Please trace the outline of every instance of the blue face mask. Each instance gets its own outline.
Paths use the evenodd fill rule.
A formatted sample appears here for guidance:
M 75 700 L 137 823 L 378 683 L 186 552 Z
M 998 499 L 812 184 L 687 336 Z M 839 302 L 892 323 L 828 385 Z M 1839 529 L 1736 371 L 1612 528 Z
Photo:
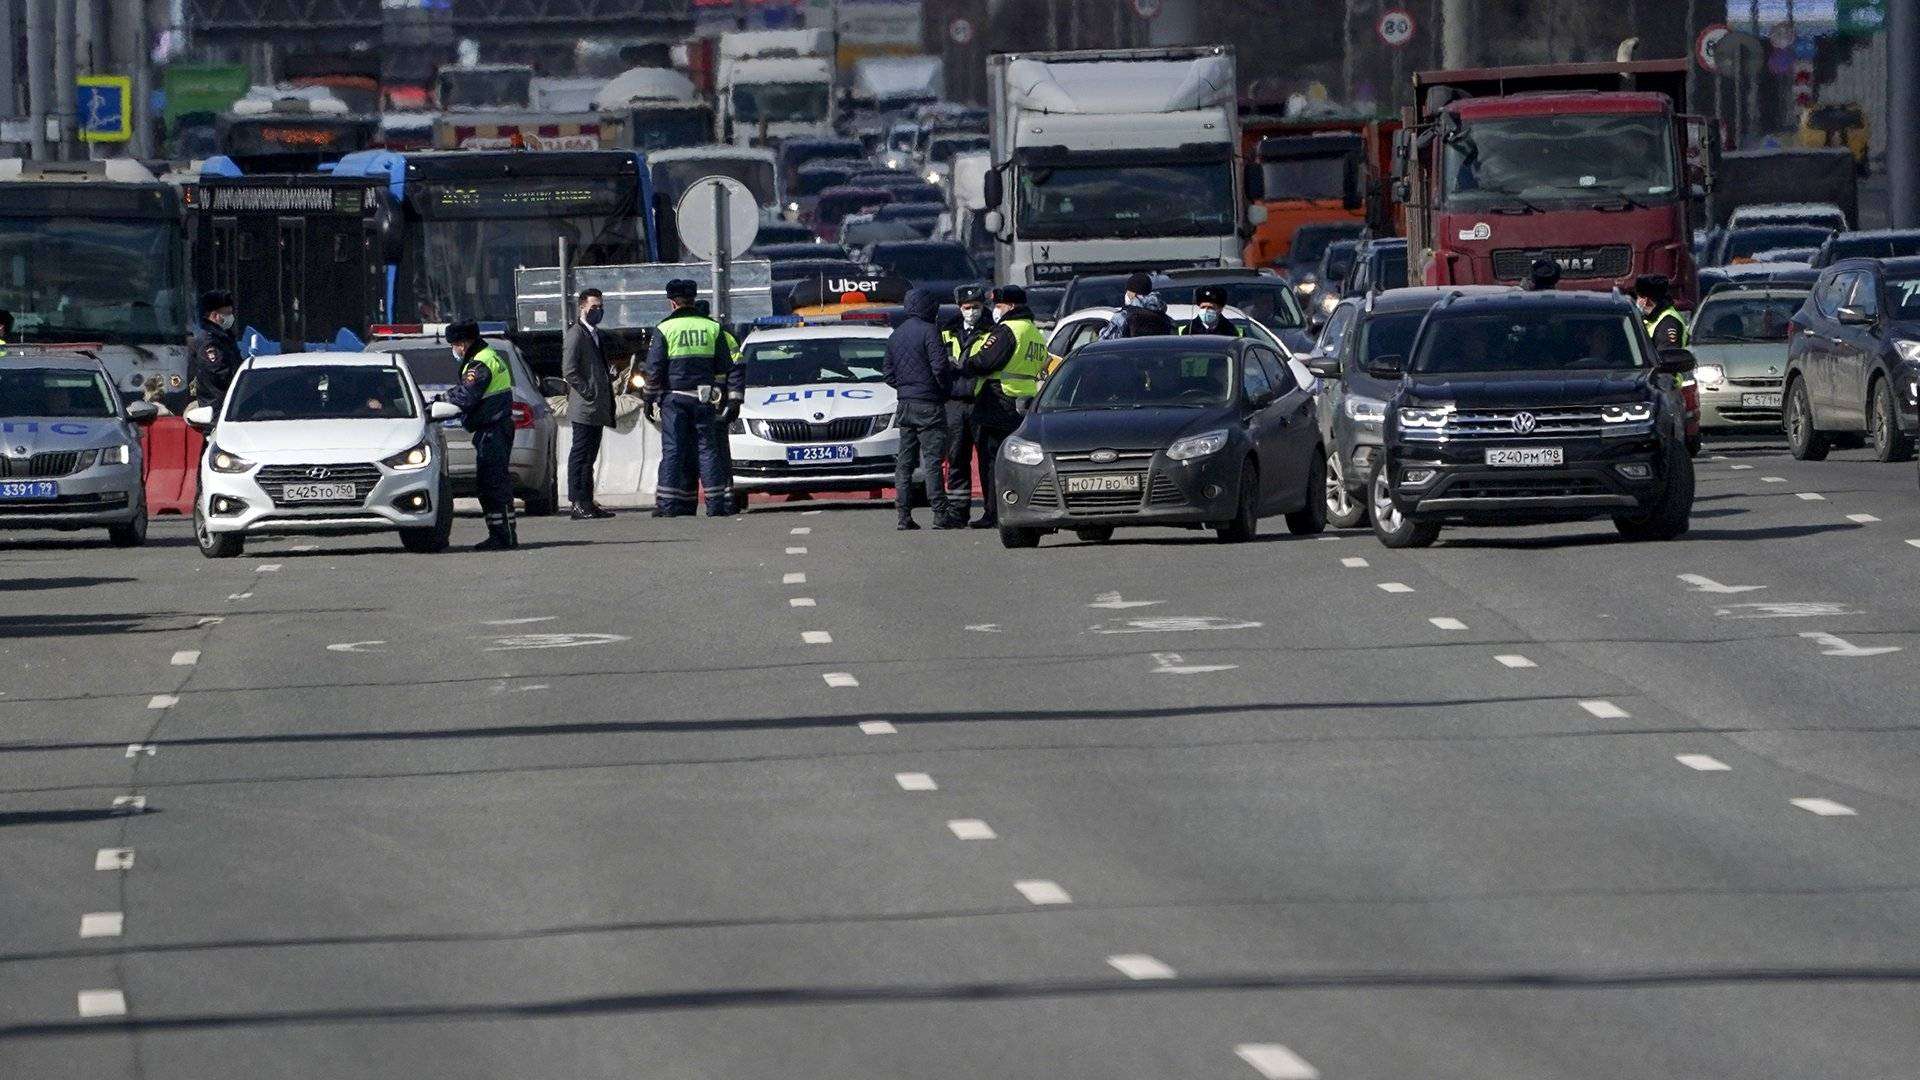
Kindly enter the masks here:
M 590 326 L 597 326 L 601 323 L 604 313 L 604 308 L 600 306 L 596 306 L 588 309 L 581 318 Z
M 1199 313 L 1202 323 L 1208 327 L 1213 327 L 1217 325 L 1220 320 L 1221 314 L 1219 311 L 1203 308 Z

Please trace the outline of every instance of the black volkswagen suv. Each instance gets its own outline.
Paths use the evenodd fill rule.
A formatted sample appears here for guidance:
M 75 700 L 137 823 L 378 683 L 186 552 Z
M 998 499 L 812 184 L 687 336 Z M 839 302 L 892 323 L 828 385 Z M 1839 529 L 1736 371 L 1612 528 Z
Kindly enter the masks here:
M 1429 312 L 1407 355 L 1376 358 L 1369 373 L 1399 382 L 1386 410 L 1382 454 L 1368 492 L 1376 534 L 1387 547 L 1424 547 L 1434 542 L 1443 524 L 1502 525 L 1610 517 L 1629 539 L 1670 540 L 1687 531 L 1694 494 L 1694 473 L 1685 442 L 1685 407 L 1671 377 L 1691 371 L 1694 358 L 1683 349 L 1655 355 L 1634 305 L 1617 293 L 1548 292 L 1446 297 Z

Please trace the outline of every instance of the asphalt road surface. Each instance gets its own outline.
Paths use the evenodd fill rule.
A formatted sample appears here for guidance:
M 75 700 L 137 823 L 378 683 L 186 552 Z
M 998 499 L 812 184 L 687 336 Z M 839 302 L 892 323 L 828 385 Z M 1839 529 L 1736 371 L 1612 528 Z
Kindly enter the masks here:
M 1609 525 L 1448 532 L 1434 550 L 1390 553 L 1364 531 L 1227 546 L 1174 530 L 1009 553 L 985 532 L 895 534 L 890 511 L 854 501 L 766 505 L 737 520 L 522 521 L 523 552 L 409 557 L 389 538 L 261 541 L 239 561 L 204 561 L 178 524 L 138 552 L 44 536 L 0 538 L 0 1076 L 11 1078 L 712 1078 L 1306 1078 L 1334 1080 L 1913 1078 L 1920 1060 L 1920 756 L 1913 683 L 1920 652 L 1920 497 L 1913 465 L 1874 465 L 1858 451 L 1799 465 L 1772 443 L 1709 444 L 1692 535 L 1674 544 L 1624 544 Z

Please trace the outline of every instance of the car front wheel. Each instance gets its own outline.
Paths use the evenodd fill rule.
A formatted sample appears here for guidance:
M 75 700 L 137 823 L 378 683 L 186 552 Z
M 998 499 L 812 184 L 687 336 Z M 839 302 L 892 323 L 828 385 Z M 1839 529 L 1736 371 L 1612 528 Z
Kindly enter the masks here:
M 1258 499 L 1259 469 L 1256 463 L 1250 460 L 1243 465 L 1239 483 L 1239 493 L 1234 517 L 1215 526 L 1217 538 L 1222 543 L 1241 543 L 1253 540 L 1258 532 Z
M 237 557 L 244 550 L 244 536 L 238 533 L 214 533 L 209 528 L 202 511 L 196 506 L 194 518 L 194 526 L 196 541 L 204 557 L 219 559 Z
M 1364 498 L 1357 497 L 1348 489 L 1344 463 L 1337 448 L 1327 454 L 1325 470 L 1324 496 L 1326 523 L 1336 528 L 1345 529 L 1359 527 L 1367 522 L 1368 509 Z
M 1875 381 L 1868 410 L 1869 442 L 1879 462 L 1900 462 L 1909 460 L 1914 456 L 1915 440 L 1901 431 L 1898 410 L 1889 380 L 1882 378 Z
M 1003 547 L 1010 549 L 1028 549 L 1035 548 L 1039 545 L 1041 534 L 1039 529 L 1002 526 L 999 531 Z
M 1289 532 L 1294 535 L 1316 535 L 1322 533 L 1328 523 L 1328 504 L 1323 495 L 1329 488 L 1331 483 L 1328 471 L 1328 460 L 1337 456 L 1337 452 L 1333 455 L 1316 455 L 1310 465 L 1306 489 L 1301 509 L 1284 515 Z
M 423 554 L 432 554 L 444 551 L 449 545 L 453 520 L 453 509 L 450 485 L 443 480 L 436 494 L 436 516 L 433 524 L 428 527 L 401 529 L 399 533 L 403 548 L 409 552 Z
M 1804 379 L 1795 379 L 1788 390 L 1784 421 L 1790 452 L 1796 460 L 1820 461 L 1827 457 L 1830 447 L 1830 437 L 1816 429 L 1814 415 Z
M 1437 540 L 1442 527 L 1437 523 L 1416 521 L 1396 508 L 1391 499 L 1391 489 L 1386 464 L 1384 459 L 1376 467 L 1370 483 L 1370 508 L 1375 535 L 1382 544 L 1391 549 L 1422 548 L 1430 546 Z
M 1692 461 L 1680 455 L 1669 453 L 1663 494 L 1658 502 L 1644 513 L 1616 516 L 1614 520 L 1618 531 L 1631 541 L 1664 541 L 1676 539 L 1688 531 L 1695 494 L 1695 479 Z

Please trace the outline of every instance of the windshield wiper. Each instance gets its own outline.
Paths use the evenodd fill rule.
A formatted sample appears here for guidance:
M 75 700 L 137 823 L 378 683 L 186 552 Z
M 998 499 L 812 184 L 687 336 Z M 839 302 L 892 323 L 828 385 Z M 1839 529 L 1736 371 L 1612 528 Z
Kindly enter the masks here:
M 1525 198 L 1521 192 L 1507 189 L 1483 187 L 1477 190 L 1481 193 L 1511 198 L 1519 204 L 1519 208 L 1497 206 L 1488 208 L 1489 212 L 1503 214 L 1543 213 L 1542 208 Z

